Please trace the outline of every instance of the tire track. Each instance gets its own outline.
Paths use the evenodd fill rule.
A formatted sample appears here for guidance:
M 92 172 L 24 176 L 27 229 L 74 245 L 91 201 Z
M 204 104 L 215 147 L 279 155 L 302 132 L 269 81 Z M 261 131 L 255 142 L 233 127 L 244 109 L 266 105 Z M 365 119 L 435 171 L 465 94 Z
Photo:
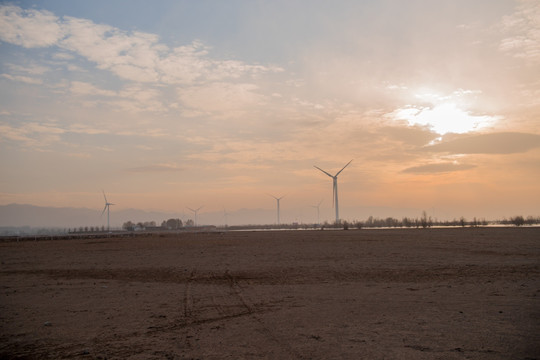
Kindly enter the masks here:
M 153 326 L 147 330 L 151 332 L 166 331 L 186 328 L 193 328 L 199 325 L 227 320 L 250 315 L 256 312 L 264 312 L 269 310 L 262 309 L 258 309 L 244 298 L 237 285 L 233 285 L 231 281 L 236 282 L 230 275 L 226 276 L 213 274 L 210 276 L 206 275 L 202 278 L 197 277 L 194 269 L 186 280 L 182 300 L 181 315 L 179 319 L 165 325 L 159 326 Z
M 272 344 L 271 348 L 276 349 L 278 357 L 294 359 L 304 359 L 305 357 L 293 348 L 291 344 L 279 334 L 278 330 L 270 328 L 260 315 L 270 311 L 274 311 L 274 306 L 264 301 L 254 301 L 246 292 L 239 279 L 227 271 L 223 275 L 219 274 L 206 275 L 203 280 L 198 279 L 194 269 L 185 284 L 180 318 L 162 326 L 154 326 L 148 329 L 147 334 L 153 334 L 180 330 L 184 349 L 190 351 L 194 351 L 198 348 L 199 334 L 205 330 L 202 326 L 213 323 L 226 322 L 233 319 L 244 317 L 255 323 L 255 328 L 262 337 L 262 343 L 255 345 L 265 349 L 264 342 Z
M 186 333 L 184 337 L 184 345 L 189 349 L 193 348 L 192 338 L 193 339 L 195 335 L 195 330 L 192 326 L 188 326 L 194 322 L 193 313 L 193 303 L 192 284 L 195 277 L 195 270 L 192 270 L 190 276 L 186 282 L 184 293 L 183 302 L 183 322 Z
M 186 283 L 184 292 L 183 303 L 183 309 L 184 317 L 187 321 L 192 318 L 193 306 L 192 289 L 192 285 L 194 277 L 195 271 L 194 273 L 194 269 L 191 273 L 191 274 Z
M 280 337 L 276 331 L 267 326 L 262 318 L 258 315 L 257 308 L 254 303 L 247 298 L 243 289 L 236 278 L 227 271 L 226 270 L 225 275 L 229 281 L 229 285 L 233 292 L 240 301 L 250 316 L 250 318 L 257 322 L 262 334 L 271 342 L 276 343 L 279 349 L 284 352 L 282 358 L 298 359 L 302 359 L 306 358 L 302 354 L 295 350 L 291 344 L 287 340 Z

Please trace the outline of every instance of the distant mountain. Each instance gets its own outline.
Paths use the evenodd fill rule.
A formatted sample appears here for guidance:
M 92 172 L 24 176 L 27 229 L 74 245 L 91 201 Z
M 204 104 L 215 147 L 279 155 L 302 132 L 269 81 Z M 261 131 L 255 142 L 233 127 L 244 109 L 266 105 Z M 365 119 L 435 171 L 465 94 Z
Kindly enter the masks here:
M 106 214 L 101 216 L 102 209 L 74 208 L 66 207 L 45 207 L 30 205 L 10 204 L 8 205 L 0 205 L 0 227 L 25 227 L 60 228 L 99 227 L 108 225 Z M 273 224 L 277 222 L 275 209 L 248 209 L 244 208 L 225 213 L 224 211 L 205 212 L 204 208 L 198 215 L 198 224 L 203 225 L 240 225 Z M 140 210 L 136 209 L 117 209 L 113 207 L 110 214 L 111 228 L 120 228 L 125 222 L 130 221 L 135 223 L 153 221 L 159 226 L 161 222 L 171 218 L 178 218 L 185 222 L 189 219 L 193 219 L 193 214 L 188 211 L 184 213 L 172 213 Z M 364 220 L 371 216 L 383 218 L 392 217 L 400 219 L 404 216 L 415 217 L 420 217 L 422 212 L 417 209 L 382 207 L 343 207 L 341 213 L 345 220 Z M 291 208 L 281 207 L 281 223 L 314 223 L 317 219 L 315 210 L 308 206 L 301 208 Z M 334 211 L 331 207 L 322 209 L 320 215 L 322 223 L 326 220 L 332 223 L 334 216 Z M 435 214 L 433 210 L 428 212 L 428 216 L 447 218 L 440 213 Z
M 100 225 L 100 211 L 81 208 L 60 208 L 44 207 L 21 204 L 0 205 L 0 226 L 20 226 L 43 227 L 63 227 L 86 226 L 95 226 Z
M 0 226 L 5 227 L 20 227 L 24 226 L 37 227 L 60 227 L 71 228 L 83 226 L 106 226 L 107 222 L 106 213 L 102 217 L 100 210 L 84 208 L 54 207 L 43 207 L 31 205 L 13 204 L 7 205 L 0 205 Z M 121 227 L 123 223 L 129 220 L 135 222 L 155 221 L 159 226 L 163 220 L 173 217 L 180 217 L 176 214 L 171 214 L 156 212 L 148 212 L 140 210 L 132 209 L 121 210 L 115 211 L 111 209 L 110 222 L 111 220 L 111 227 Z

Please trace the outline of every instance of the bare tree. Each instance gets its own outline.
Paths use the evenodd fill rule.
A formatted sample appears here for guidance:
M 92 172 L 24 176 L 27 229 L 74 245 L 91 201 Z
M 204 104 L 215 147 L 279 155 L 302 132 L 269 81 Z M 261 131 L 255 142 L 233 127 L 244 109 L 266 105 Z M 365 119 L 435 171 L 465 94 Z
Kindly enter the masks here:
M 510 220 L 512 224 L 519 227 L 520 226 L 524 225 L 525 221 L 524 217 L 520 215 L 518 216 L 512 217 Z

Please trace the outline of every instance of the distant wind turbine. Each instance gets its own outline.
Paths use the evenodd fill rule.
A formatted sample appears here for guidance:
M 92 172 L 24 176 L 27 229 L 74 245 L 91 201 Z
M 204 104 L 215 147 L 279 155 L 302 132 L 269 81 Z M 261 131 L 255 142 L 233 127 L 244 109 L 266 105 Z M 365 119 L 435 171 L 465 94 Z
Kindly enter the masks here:
M 332 175 L 324 170 L 316 166 L 313 166 L 316 168 L 327 175 L 333 179 L 333 204 L 335 208 L 335 219 L 336 223 L 340 222 L 339 214 L 338 193 L 338 185 L 337 181 L 338 175 L 354 160 L 351 160 L 339 171 L 334 175 Z
M 107 231 L 110 232 L 110 206 L 116 204 L 110 203 L 109 203 L 103 190 L 102 190 L 105 202 L 105 206 L 102 212 L 101 217 L 104 213 L 106 209 L 107 211 Z
M 224 210 L 225 226 L 226 228 L 228 225 L 228 217 L 229 213 L 227 212 L 225 208 L 224 208 L 223 212 Z
M 317 205 L 312 205 L 310 206 L 317 209 L 317 225 L 320 225 L 320 206 L 323 201 L 322 199 Z
M 186 207 L 194 213 L 195 220 L 194 221 L 194 225 L 196 226 L 198 225 L 197 220 L 198 211 L 204 207 L 202 206 L 196 209 L 193 209 L 188 207 Z
M 273 195 L 269 195 L 278 201 L 277 202 L 277 224 L 280 225 L 280 201 L 284 196 L 279 197 L 279 198 Z

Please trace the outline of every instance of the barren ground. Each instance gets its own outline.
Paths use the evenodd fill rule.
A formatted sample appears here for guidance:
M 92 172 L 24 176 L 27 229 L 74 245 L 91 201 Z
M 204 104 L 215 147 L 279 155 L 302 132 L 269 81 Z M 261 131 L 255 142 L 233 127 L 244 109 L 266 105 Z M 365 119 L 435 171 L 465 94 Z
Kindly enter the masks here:
M 540 228 L 466 228 L 456 229 L 237 232 L 168 234 L 143 237 L 9 242 L 0 243 L 0 358 L 167 359 L 540 359 Z

